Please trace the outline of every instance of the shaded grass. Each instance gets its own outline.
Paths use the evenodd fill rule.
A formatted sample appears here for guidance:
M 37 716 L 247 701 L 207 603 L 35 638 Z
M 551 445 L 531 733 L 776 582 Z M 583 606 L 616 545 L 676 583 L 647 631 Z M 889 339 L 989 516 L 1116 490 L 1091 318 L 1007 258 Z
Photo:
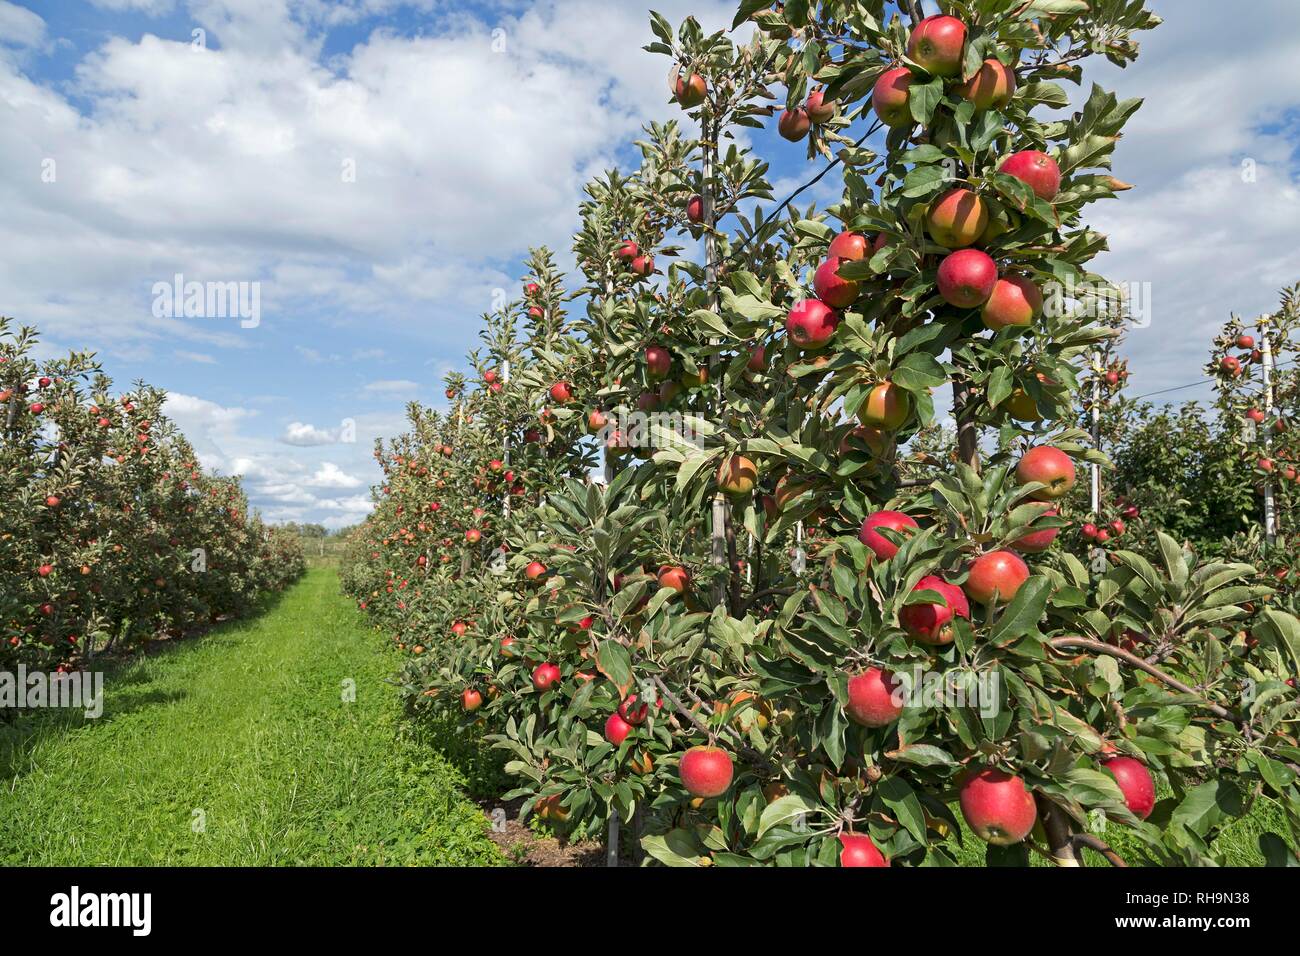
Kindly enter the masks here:
M 501 856 L 487 836 L 487 821 L 461 793 L 463 778 L 449 763 L 418 743 L 402 721 L 394 689 L 384 682 L 394 667 L 387 653 L 377 648 L 327 569 L 315 567 L 268 613 L 119 666 L 105 677 L 105 710 L 99 721 L 59 713 L 37 714 L 0 733 L 0 863 L 58 865 L 468 865 L 500 863 Z M 346 687 L 355 687 L 355 702 L 343 701 Z

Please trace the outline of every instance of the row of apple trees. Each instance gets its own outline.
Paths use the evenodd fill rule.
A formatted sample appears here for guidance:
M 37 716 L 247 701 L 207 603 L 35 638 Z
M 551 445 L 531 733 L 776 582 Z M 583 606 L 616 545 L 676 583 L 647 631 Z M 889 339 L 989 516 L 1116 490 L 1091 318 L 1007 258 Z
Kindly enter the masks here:
M 1261 798 L 1284 807 L 1285 831 L 1261 839 L 1262 858 L 1280 864 L 1300 841 L 1296 693 L 1284 683 L 1300 657 L 1300 623 L 1270 610 L 1242 637 L 1243 606 L 1268 594 L 1245 563 L 1205 562 L 1162 535 L 1155 560 L 1119 546 L 1088 562 L 1062 546 L 1077 520 L 1069 496 L 1085 463 L 1101 459 L 1072 409 L 1093 352 L 1115 334 L 1091 300 L 1112 290 L 1087 264 L 1106 244 L 1082 213 L 1124 186 L 1109 174 L 1113 147 L 1138 105 L 1082 81 L 1090 56 L 1124 65 L 1137 55 L 1136 34 L 1158 23 L 1142 4 L 1015 0 L 946 1 L 935 18 L 873 0 L 741 5 L 734 26 L 752 25 L 750 41 L 651 16 L 652 50 L 677 64 L 670 95 L 684 118 L 647 127 L 634 173 L 608 173 L 589 184 L 573 249 L 583 275 L 567 283 L 545 252 L 534 253 L 520 300 L 490 317 L 468 375 L 449 380 L 449 413 L 412 408 L 409 432 L 376 448 L 385 473 L 374 516 L 355 534 L 343 582 L 377 626 L 409 655 L 401 680 L 416 710 L 456 716 L 466 734 L 502 749 L 522 807 L 575 834 L 634 832 L 648 856 L 666 865 L 949 865 L 984 840 L 989 864 L 1134 858 L 1167 864 L 1221 862 L 1216 836 Z M 838 176 L 843 198 L 823 209 L 774 198 L 765 162 L 743 142 L 773 119 L 789 150 L 807 150 L 810 176 Z M 1068 309 L 1044 309 L 1044 297 L 1059 286 L 1075 290 Z M 949 410 L 957 433 L 950 458 L 935 430 Z
M 45 360 L 34 358 L 37 332 L 0 318 L 0 669 L 80 666 L 94 655 L 247 611 L 261 592 L 283 588 L 303 571 L 303 557 L 296 538 L 267 527 L 250 509 L 237 479 L 205 475 L 191 446 L 163 414 L 164 392 L 141 384 L 119 395 L 88 352 Z

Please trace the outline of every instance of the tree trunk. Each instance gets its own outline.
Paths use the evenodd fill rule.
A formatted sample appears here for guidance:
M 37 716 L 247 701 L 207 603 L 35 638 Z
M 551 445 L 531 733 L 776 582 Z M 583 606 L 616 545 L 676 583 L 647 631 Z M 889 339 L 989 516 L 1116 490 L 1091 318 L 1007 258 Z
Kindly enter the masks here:
M 958 378 L 953 381 L 953 415 L 956 422 L 959 459 L 979 473 L 980 469 L 980 454 L 978 438 L 978 427 L 974 419 L 974 411 L 969 384 L 963 379 Z

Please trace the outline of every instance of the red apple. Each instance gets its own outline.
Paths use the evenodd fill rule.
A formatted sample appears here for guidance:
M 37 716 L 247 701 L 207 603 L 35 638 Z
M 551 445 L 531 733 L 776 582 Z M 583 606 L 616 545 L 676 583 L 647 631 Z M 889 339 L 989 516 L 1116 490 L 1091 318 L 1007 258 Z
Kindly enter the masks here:
M 731 757 L 719 747 L 699 745 L 688 749 L 679 762 L 679 773 L 682 784 L 693 796 L 707 798 L 719 796 L 728 789 L 733 779 L 734 769 Z
M 961 73 L 966 36 L 966 26 L 962 21 L 952 16 L 939 15 L 924 18 L 913 30 L 908 42 L 907 57 L 933 75 L 941 77 L 954 77 Z
M 848 679 L 848 702 L 845 709 L 848 717 L 856 723 L 871 728 L 883 727 L 894 722 L 903 711 L 903 696 L 900 683 L 894 675 L 877 667 L 872 667 Z
M 845 231 L 838 234 L 830 243 L 827 254 L 828 261 L 836 259 L 855 261 L 861 260 L 867 256 L 869 244 L 868 237 L 861 233 L 849 231 Z
M 891 865 L 867 834 L 841 832 L 838 837 L 842 847 L 840 852 L 839 861 L 841 867 L 887 867 Z
M 995 602 L 1003 604 L 1010 603 L 1029 576 L 1029 569 L 1020 557 L 1009 551 L 993 551 L 980 556 L 971 564 L 964 590 L 971 599 L 980 604 L 989 605 Z
M 546 575 L 547 569 L 545 565 L 536 561 L 532 561 L 525 569 L 525 576 L 530 581 L 535 581 Z
M 660 346 L 654 345 L 647 347 L 644 355 L 648 373 L 653 378 L 662 378 L 668 375 L 672 365 L 672 357 L 668 350 Z
M 549 390 L 549 394 L 552 400 L 558 403 L 566 403 L 572 399 L 573 396 L 570 384 L 562 381 L 552 385 Z
M 960 249 L 971 245 L 979 239 L 988 225 L 988 209 L 983 200 L 974 192 L 965 188 L 956 188 L 942 195 L 931 205 L 927 215 L 927 225 L 934 242 L 949 249 Z
M 1041 291 L 1033 281 L 1023 276 L 1013 275 L 998 279 L 988 300 L 983 306 L 982 317 L 985 327 L 996 331 L 1009 327 L 1030 327 L 1041 314 L 1044 300 Z
M 642 255 L 633 259 L 629 266 L 630 271 L 634 274 L 640 277 L 646 277 L 652 274 L 655 270 L 655 266 L 653 257 Z
M 843 309 L 853 304 L 859 296 L 859 285 L 857 281 L 841 278 L 837 273 L 842 261 L 834 258 L 828 258 L 817 269 L 814 276 L 814 290 L 817 298 L 830 307 L 837 309 Z
M 937 283 L 941 297 L 951 305 L 960 308 L 975 308 L 981 306 L 990 298 L 998 279 L 997 265 L 985 252 L 973 249 L 961 249 L 946 256 L 941 262 L 938 270 Z
M 900 127 L 911 126 L 914 122 L 909 106 L 910 89 L 913 79 L 911 71 L 905 67 L 899 67 L 883 72 L 874 85 L 872 95 L 872 106 L 883 124 L 890 127 Z
M 716 481 L 720 490 L 727 494 L 738 496 L 751 494 L 758 480 L 757 467 L 751 459 L 740 455 L 730 455 L 724 459 L 717 470 Z
M 638 695 L 632 693 L 620 703 L 617 714 L 631 726 L 638 726 L 645 722 L 648 715 L 649 705 L 638 701 Z
M 822 347 L 833 337 L 839 322 L 839 317 L 828 305 L 815 298 L 798 301 L 791 309 L 787 318 L 785 327 L 791 341 L 802 349 L 814 349 Z
M 966 775 L 960 786 L 959 803 L 963 816 L 971 830 L 980 838 L 995 845 L 1004 846 L 1022 841 L 1032 831 L 1037 819 L 1035 800 L 1021 778 L 996 769 L 988 768 Z
M 797 107 L 795 110 L 784 110 L 778 121 L 778 133 L 788 141 L 799 141 L 807 135 L 811 124 L 807 111 L 802 107 Z
M 532 672 L 532 684 L 539 691 L 547 691 L 561 680 L 561 673 L 559 667 L 552 663 L 547 662 L 538 665 Z
M 960 588 L 945 581 L 937 576 L 931 575 L 921 578 L 914 587 L 913 591 L 931 591 L 939 593 L 946 600 L 946 605 L 933 603 L 905 605 L 899 612 L 900 625 L 911 636 L 924 643 L 936 645 L 950 644 L 954 637 L 952 623 L 957 616 L 970 620 L 970 609 L 966 595 Z
M 819 125 L 823 124 L 833 119 L 837 106 L 836 101 L 832 100 L 828 101 L 824 99 L 824 92 L 820 90 L 815 90 L 808 95 L 804 107 L 805 111 L 812 122 Z
M 1049 549 L 1061 530 L 1058 526 L 1038 531 L 1030 532 L 1013 542 L 1011 546 L 1022 553 L 1035 554 L 1044 552 Z M 1055 509 L 1050 509 L 1043 512 L 1041 517 L 1055 517 L 1060 513 Z
M 1153 810 L 1156 800 L 1155 783 L 1148 769 L 1139 761 L 1132 757 L 1120 755 L 1103 762 L 1102 767 L 1113 775 L 1123 795 L 1128 809 L 1141 820 L 1145 820 Z
M 660 588 L 670 588 L 680 594 L 684 592 L 689 585 L 690 577 L 686 569 L 679 566 L 665 565 L 659 569 L 657 578 Z
M 908 393 L 892 383 L 887 382 L 876 385 L 870 390 L 857 411 L 858 419 L 866 426 L 891 431 L 895 431 L 903 426 L 911 415 L 913 407 L 912 399 Z
M 471 528 L 466 530 L 464 537 L 467 542 L 472 544 L 480 542 L 481 536 L 481 532 L 477 529 Z
M 611 713 L 604 724 L 604 733 L 607 740 L 616 746 L 621 745 L 632 731 L 632 726 L 616 713 Z
M 703 222 L 703 197 L 697 194 L 691 197 L 688 201 L 686 208 L 686 214 L 689 221 L 694 224 L 699 224 Z
M 1056 161 L 1042 151 L 1024 150 L 1013 154 L 1005 158 L 999 166 L 999 171 L 1021 180 L 1031 187 L 1037 196 L 1047 202 L 1053 201 L 1059 192 L 1061 180 L 1061 173 Z
M 985 60 L 979 69 L 971 79 L 957 88 L 958 94 L 973 103 L 977 110 L 1002 109 L 1010 103 L 1016 89 L 1016 75 L 1014 69 L 1003 64 L 997 59 L 991 58 Z
M 1068 454 L 1053 446 L 1041 445 L 1032 448 L 1023 455 L 1015 471 L 1018 484 L 1023 485 L 1038 481 L 1047 486 L 1035 493 L 1034 497 L 1039 500 L 1056 500 L 1066 495 L 1074 486 L 1076 479 L 1075 464 Z
M 707 85 L 703 77 L 695 73 L 687 75 L 679 74 L 674 85 L 674 94 L 679 104 L 685 108 L 689 109 L 699 105 L 703 102 L 707 94 Z
M 620 245 L 615 254 L 617 258 L 621 259 L 625 264 L 629 264 L 640 255 L 640 250 L 638 245 L 634 242 L 630 240 L 626 240 Z
M 483 701 L 481 693 L 477 689 L 467 688 L 462 692 L 461 699 L 464 710 L 471 712 L 475 711 L 481 707 Z
M 907 528 L 914 530 L 920 528 L 915 520 L 908 515 L 898 511 L 882 510 L 869 515 L 862 523 L 859 534 L 859 540 L 872 550 L 878 560 L 888 560 L 898 553 L 899 546 L 888 540 L 875 529 L 882 528 L 903 534 Z

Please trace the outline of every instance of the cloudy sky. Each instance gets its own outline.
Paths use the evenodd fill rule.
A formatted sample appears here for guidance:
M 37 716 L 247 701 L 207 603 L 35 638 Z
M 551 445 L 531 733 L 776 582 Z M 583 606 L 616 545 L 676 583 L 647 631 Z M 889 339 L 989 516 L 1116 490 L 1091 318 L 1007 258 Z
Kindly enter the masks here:
M 351 524 L 364 515 L 377 470 L 370 458 L 373 437 L 400 431 L 407 400 L 439 404 L 444 373 L 459 367 L 497 288 L 517 289 L 526 248 L 543 243 L 565 252 L 583 182 L 607 166 L 634 162 L 628 145 L 646 120 L 681 115 L 666 99 L 666 58 L 640 52 L 650 36 L 643 3 L 632 0 L 452 2 L 435 0 L 0 0 L 0 313 L 40 328 L 46 352 L 92 347 L 119 382 L 142 378 L 170 390 L 169 412 L 191 436 L 208 466 L 245 475 L 254 502 L 272 519 Z M 1209 336 L 1230 311 L 1252 316 L 1273 306 L 1279 286 L 1300 280 L 1300 3 L 1258 0 L 1229 17 L 1214 0 L 1154 0 L 1166 24 L 1144 41 L 1144 57 L 1130 70 L 1100 69 L 1102 85 L 1148 100 L 1119 148 L 1115 173 L 1138 188 L 1094 210 L 1093 221 L 1113 238 L 1101 270 L 1118 281 L 1150 283 L 1151 324 L 1128 337 L 1137 394 L 1197 381 Z M 170 290 L 178 273 L 186 280 L 259 283 L 259 321 L 158 316 L 159 283 Z M 801 148 L 762 132 L 753 136 L 784 185 L 812 175 Z M 693 10 L 711 28 L 729 22 L 734 2 L 655 0 L 672 23 Z M 1166 396 L 1177 399 L 1205 394 L 1195 388 Z

